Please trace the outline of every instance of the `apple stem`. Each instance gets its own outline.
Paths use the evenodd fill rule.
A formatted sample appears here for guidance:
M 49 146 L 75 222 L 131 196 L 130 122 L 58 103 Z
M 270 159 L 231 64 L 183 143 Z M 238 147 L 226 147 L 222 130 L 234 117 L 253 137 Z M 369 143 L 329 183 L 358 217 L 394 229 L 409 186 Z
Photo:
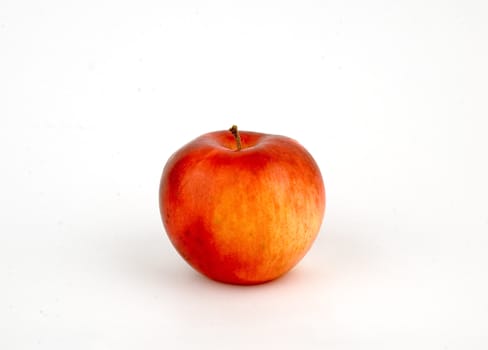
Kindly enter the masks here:
M 238 128 L 236 125 L 233 125 L 229 130 L 233 135 L 235 139 L 237 147 L 237 151 L 240 151 L 242 148 L 241 142 L 241 138 L 239 133 Z

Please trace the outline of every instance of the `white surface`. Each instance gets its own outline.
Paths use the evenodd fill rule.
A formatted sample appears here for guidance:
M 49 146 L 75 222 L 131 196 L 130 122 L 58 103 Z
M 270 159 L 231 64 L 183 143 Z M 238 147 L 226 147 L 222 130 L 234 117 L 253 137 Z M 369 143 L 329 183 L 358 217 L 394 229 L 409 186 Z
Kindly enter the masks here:
M 3 1 L 0 5 L 0 349 L 250 349 L 403 349 L 486 349 L 488 345 L 488 160 L 488 63 L 488 7 L 485 1 L 315 1 L 285 2 L 77 1 Z M 204 132 L 228 128 L 235 122 L 241 129 L 288 135 L 300 141 L 313 154 L 323 171 L 327 190 L 327 216 L 317 243 L 298 267 L 282 279 L 266 285 L 242 288 L 214 283 L 194 273 L 175 252 L 166 237 L 159 218 L 157 196 L 160 173 L 170 153 Z

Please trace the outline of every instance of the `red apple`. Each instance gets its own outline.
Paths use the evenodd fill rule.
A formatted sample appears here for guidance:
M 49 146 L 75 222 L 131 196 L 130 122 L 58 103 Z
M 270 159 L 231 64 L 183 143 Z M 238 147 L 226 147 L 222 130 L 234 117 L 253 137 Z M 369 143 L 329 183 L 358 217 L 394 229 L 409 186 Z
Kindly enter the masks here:
M 303 146 L 288 137 L 243 131 L 239 133 L 234 125 L 230 130 L 207 133 L 188 143 L 171 156 L 164 168 L 161 180 L 159 197 L 162 220 L 167 233 L 173 245 L 180 254 L 193 268 L 212 279 L 230 284 L 257 284 L 272 280 L 284 274 L 296 265 L 308 251 L 320 230 L 325 208 L 325 189 L 320 171 L 315 161 Z

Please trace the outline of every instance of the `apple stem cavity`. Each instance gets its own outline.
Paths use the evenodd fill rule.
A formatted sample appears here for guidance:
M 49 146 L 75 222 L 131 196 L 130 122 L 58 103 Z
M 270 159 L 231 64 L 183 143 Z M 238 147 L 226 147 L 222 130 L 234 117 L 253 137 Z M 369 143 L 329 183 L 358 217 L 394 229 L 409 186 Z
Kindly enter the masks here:
M 241 138 L 238 129 L 239 128 L 235 125 L 233 125 L 229 130 L 233 135 L 235 139 L 237 147 L 237 151 L 239 151 L 242 149 Z

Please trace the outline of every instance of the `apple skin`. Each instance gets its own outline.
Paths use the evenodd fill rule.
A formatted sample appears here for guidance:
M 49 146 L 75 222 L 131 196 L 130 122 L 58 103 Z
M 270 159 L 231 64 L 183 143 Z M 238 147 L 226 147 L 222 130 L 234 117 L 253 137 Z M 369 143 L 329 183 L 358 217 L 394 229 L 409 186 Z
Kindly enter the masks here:
M 313 243 L 320 229 L 325 211 L 325 190 L 321 173 L 315 161 L 305 148 L 294 140 L 283 136 L 241 131 L 240 136 L 242 147 L 239 151 L 236 145 L 237 138 L 229 130 L 207 133 L 188 143 L 170 157 L 164 168 L 160 184 L 159 200 L 161 217 L 168 236 L 177 251 L 193 268 L 210 278 L 225 283 L 246 285 L 263 283 L 278 278 L 290 270 L 302 259 Z

